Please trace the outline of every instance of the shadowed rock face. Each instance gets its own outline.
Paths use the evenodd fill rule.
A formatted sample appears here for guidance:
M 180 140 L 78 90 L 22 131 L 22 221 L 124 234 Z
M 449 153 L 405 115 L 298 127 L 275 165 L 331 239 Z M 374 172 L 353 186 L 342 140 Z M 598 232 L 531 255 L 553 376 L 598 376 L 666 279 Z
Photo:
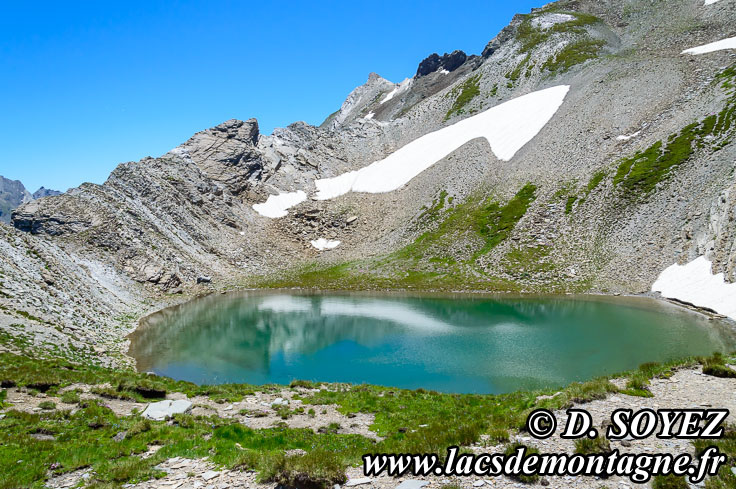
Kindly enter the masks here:
M 0 176 L 0 222 L 10 223 L 11 218 L 11 214 L 13 210 L 23 203 L 31 201 L 33 197 L 25 188 L 23 184 L 17 180 L 11 180 Z
M 461 66 L 467 59 L 467 55 L 462 50 L 456 50 L 451 53 L 446 53 L 442 56 L 440 56 L 435 52 L 423 60 L 419 65 L 416 74 L 417 78 L 421 77 L 442 69 L 452 72 Z

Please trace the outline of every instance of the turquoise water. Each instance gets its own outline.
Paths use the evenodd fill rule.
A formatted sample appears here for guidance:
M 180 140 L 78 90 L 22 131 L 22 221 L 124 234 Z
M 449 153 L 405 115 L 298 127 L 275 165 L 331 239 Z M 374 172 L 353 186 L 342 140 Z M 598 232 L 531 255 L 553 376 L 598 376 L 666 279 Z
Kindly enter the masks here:
M 148 318 L 132 336 L 130 354 L 137 359 L 139 369 L 199 383 L 286 383 L 298 379 L 332 382 L 366 383 L 414 389 L 422 388 L 448 392 L 500 393 L 523 389 L 558 386 L 637 367 L 641 363 L 734 349 L 736 342 L 731 326 L 658 301 L 641 298 L 499 298 L 459 296 L 425 297 L 390 295 L 302 295 L 282 292 L 254 293 L 211 296 L 160 312 Z

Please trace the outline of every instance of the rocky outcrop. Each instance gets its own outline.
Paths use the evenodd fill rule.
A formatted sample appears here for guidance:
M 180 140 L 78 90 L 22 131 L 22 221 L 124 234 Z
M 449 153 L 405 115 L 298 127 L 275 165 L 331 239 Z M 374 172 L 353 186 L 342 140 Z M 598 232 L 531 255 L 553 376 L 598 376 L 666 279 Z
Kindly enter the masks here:
M 32 194 L 33 200 L 45 197 L 58 195 L 62 193 L 62 192 L 56 190 L 48 189 L 42 186 L 37 191 Z
M 12 211 L 20 205 L 33 199 L 32 195 L 28 192 L 20 181 L 16 180 L 11 180 L 4 177 L 0 176 L 0 222 L 10 223 Z
M 219 125 L 196 134 L 186 142 L 171 151 L 170 154 L 191 159 L 204 174 L 213 181 L 222 184 L 228 188 L 232 194 L 238 195 L 247 188 L 249 182 L 263 177 L 264 164 L 261 152 L 256 149 L 259 136 L 258 124 L 255 118 L 244 121 L 231 119 Z
M 440 70 L 445 70 L 448 72 L 453 72 L 463 64 L 467 60 L 467 56 L 462 50 L 456 50 L 451 53 L 446 53 L 442 56 L 440 56 L 435 52 L 420 62 L 416 74 L 416 78 L 419 78 Z

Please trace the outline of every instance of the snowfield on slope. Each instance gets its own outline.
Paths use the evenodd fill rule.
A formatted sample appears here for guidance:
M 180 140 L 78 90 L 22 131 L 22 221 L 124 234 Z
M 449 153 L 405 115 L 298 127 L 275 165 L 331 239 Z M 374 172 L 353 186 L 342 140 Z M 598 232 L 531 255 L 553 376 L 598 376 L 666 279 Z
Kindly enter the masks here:
M 736 49 L 736 37 L 729 38 L 707 44 L 692 48 L 684 50 L 681 54 L 691 54 L 695 55 L 708 53 L 720 50 L 729 49 Z
M 393 191 L 401 187 L 425 170 L 471 140 L 482 137 L 486 139 L 497 158 L 507 161 L 539 132 L 554 115 L 562 104 L 569 89 L 569 85 L 560 85 L 521 96 L 491 108 L 481 113 L 420 137 L 409 143 L 388 156 L 356 171 L 351 171 L 335 177 L 315 180 L 317 191 L 316 200 L 327 200 L 350 192 L 381 193 Z
M 306 200 L 307 197 L 304 191 L 298 190 L 300 191 L 286 193 L 282 193 L 278 195 L 270 195 L 265 203 L 255 204 L 252 206 L 254 210 L 263 216 L 271 218 L 279 218 L 287 215 L 287 209 L 296 205 Z
M 407 78 L 400 83 L 379 102 L 379 106 L 387 102 L 391 99 L 398 94 L 407 90 L 412 83 L 412 79 Z
M 660 292 L 662 296 L 683 301 L 701 307 L 706 307 L 732 319 L 736 320 L 736 283 L 726 283 L 723 273 L 712 275 L 711 270 L 711 262 L 702 256 L 685 265 L 674 264 L 664 270 L 652 286 L 652 292 Z

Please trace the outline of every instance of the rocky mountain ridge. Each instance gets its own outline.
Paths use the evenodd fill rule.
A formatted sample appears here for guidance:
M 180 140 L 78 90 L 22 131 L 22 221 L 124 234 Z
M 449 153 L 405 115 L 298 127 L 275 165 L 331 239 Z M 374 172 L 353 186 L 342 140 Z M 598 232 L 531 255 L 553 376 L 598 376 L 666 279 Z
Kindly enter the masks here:
M 121 331 L 130 331 L 139 315 L 183 298 L 232 286 L 259 285 L 464 290 L 647 293 L 663 268 L 706 255 L 730 282 L 736 278 L 734 92 L 736 55 L 729 49 L 699 56 L 681 54 L 684 49 L 732 36 L 736 10 L 732 0 L 705 6 L 699 1 L 607 0 L 603 2 L 564 0 L 516 17 L 475 57 L 458 51 L 422 60 L 414 77 L 397 84 L 372 73 L 319 128 L 300 122 L 263 136 L 255 119 L 229 121 L 199 133 L 161 157 L 120 164 L 103 185 L 86 184 L 60 195 L 25 203 L 13 213 L 12 227 L 1 228 L 0 301 L 6 309 L 6 323 L 76 339 L 115 356 L 125 351 Z M 562 85 L 571 87 L 553 118 L 508 161 L 498 157 L 484 138 L 472 139 L 422 172 L 400 189 L 384 193 L 353 193 L 318 201 L 315 181 L 348 174 L 384 158 L 418 138 L 470 118 L 523 95 Z M 285 193 L 305 196 L 281 218 L 266 218 L 252 207 Z M 311 242 L 322 238 L 340 244 L 321 252 Z
M 32 194 L 26 190 L 25 186 L 18 180 L 10 180 L 0 175 L 0 222 L 10 223 L 12 211 L 21 205 L 29 201 L 49 196 L 59 195 L 61 192 L 44 188 L 43 186 Z

